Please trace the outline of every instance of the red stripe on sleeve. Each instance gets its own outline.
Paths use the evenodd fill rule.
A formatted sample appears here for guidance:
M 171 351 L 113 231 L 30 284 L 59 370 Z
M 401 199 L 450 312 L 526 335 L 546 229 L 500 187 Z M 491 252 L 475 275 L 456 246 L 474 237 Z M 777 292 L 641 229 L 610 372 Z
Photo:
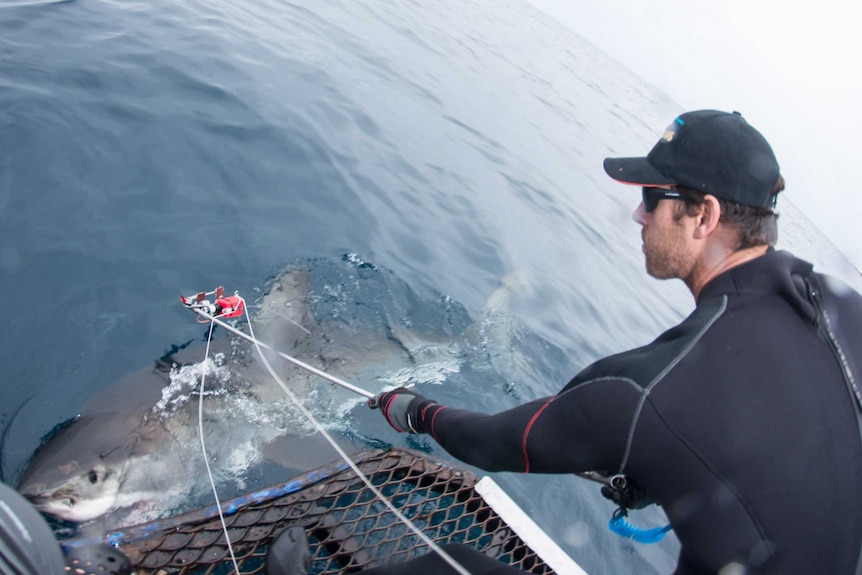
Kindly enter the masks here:
M 524 473 L 530 473 L 530 468 L 529 459 L 527 451 L 527 439 L 533 425 L 541 414 L 553 400 L 553 397 L 543 404 L 532 417 L 525 428 L 522 440 L 522 452 L 525 463 Z
M 392 395 L 388 402 L 382 406 L 382 410 L 386 419 L 395 430 L 399 432 L 407 431 L 401 429 L 393 423 L 389 416 L 391 405 L 397 395 Z
M 430 429 L 430 433 L 439 444 L 439 440 L 435 431 L 435 424 L 437 416 L 439 413 L 447 408 L 447 406 L 440 406 L 433 414 L 431 420 Z

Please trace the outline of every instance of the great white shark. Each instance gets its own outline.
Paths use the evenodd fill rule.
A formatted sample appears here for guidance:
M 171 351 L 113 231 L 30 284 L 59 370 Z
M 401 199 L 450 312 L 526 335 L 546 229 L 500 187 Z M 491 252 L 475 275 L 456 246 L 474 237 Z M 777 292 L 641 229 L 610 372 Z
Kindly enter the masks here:
M 233 337 L 223 336 L 215 340 L 209 358 L 204 362 L 202 345 L 179 350 L 157 362 L 154 368 L 135 372 L 93 397 L 73 420 L 51 435 L 28 463 L 17 489 L 42 512 L 73 523 L 94 521 L 107 530 L 157 518 L 185 508 L 191 498 L 207 493 L 197 418 L 201 373 L 205 373 L 204 436 L 217 481 L 241 490 L 245 472 L 262 460 L 271 460 L 295 475 L 336 459 L 336 453 L 291 404 L 263 368 L 254 348 Z M 312 300 L 325 298 L 330 285 L 313 293 L 309 270 L 299 265 L 276 279 L 256 307 L 252 320 L 256 337 L 274 347 L 347 381 L 358 380 L 375 387 L 374 394 L 385 387 L 436 377 L 457 369 L 460 351 L 453 348 L 452 338 L 416 332 L 399 322 L 383 322 L 384 327 L 357 332 L 335 311 L 322 323 L 312 313 Z M 294 392 L 324 423 L 337 426 L 333 418 L 339 402 L 325 381 L 273 357 L 269 359 Z M 489 300 L 489 313 L 505 305 L 512 292 L 522 288 L 521 276 L 509 276 Z M 341 447 L 351 453 L 367 446 L 340 433 Z

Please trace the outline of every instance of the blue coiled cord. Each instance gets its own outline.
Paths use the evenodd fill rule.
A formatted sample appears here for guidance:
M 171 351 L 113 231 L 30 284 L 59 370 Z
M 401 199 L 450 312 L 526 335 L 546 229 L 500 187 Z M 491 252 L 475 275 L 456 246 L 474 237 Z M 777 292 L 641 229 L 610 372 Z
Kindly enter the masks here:
M 613 515 L 609 522 L 609 527 L 612 532 L 623 537 L 645 544 L 655 543 L 662 540 L 667 532 L 671 529 L 671 524 L 660 528 L 646 529 L 638 528 L 626 520 L 626 511 L 620 507 Z

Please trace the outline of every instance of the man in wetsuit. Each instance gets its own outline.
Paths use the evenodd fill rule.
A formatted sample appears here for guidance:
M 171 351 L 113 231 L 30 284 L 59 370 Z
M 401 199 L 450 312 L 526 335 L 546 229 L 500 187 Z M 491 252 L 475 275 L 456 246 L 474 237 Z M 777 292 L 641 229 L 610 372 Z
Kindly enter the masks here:
M 646 346 L 597 361 L 576 375 L 559 393 L 492 416 L 443 406 L 402 387 L 375 398 L 386 420 L 398 431 L 429 434 L 454 457 L 487 470 L 544 473 L 600 472 L 624 475 L 640 485 L 665 511 L 682 546 L 676 573 L 862 574 L 862 392 L 862 297 L 837 281 L 813 272 L 810 264 L 772 247 L 777 237 L 775 199 L 785 185 L 769 143 L 738 114 L 704 110 L 678 116 L 646 157 L 605 159 L 604 169 L 614 180 L 642 187 L 642 202 L 632 216 L 641 227 L 647 272 L 656 278 L 682 278 L 694 296 L 696 307 L 690 316 Z

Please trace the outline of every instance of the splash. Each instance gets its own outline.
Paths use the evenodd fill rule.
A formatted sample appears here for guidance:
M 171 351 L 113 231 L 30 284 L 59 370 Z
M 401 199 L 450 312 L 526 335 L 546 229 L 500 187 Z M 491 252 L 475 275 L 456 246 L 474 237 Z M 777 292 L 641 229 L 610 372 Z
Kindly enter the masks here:
M 204 396 L 213 395 L 224 395 L 229 391 L 228 386 L 231 380 L 231 373 L 225 362 L 225 357 L 223 353 L 219 353 L 201 363 L 172 368 L 170 375 L 170 383 L 162 389 L 162 396 L 152 410 L 162 416 L 168 416 L 187 404 L 193 395 L 198 395 L 202 375 L 206 375 L 207 388 L 204 392 Z

